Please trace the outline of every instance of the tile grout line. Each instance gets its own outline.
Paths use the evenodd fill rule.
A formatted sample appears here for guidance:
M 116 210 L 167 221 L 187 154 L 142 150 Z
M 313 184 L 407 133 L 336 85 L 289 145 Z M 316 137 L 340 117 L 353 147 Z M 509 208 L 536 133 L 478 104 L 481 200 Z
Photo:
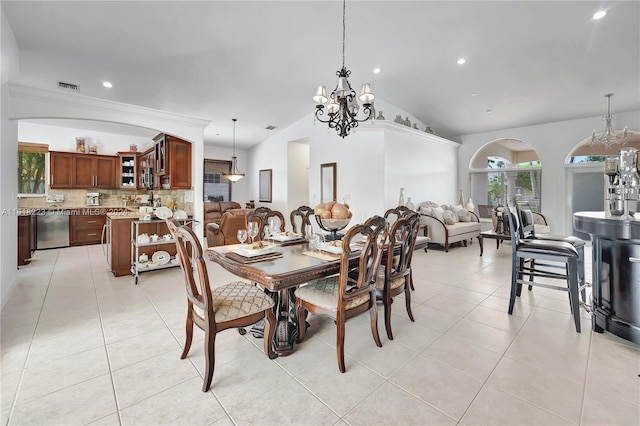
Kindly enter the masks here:
M 12 400 L 11 407 L 7 420 L 7 425 L 10 424 L 12 419 L 22 384 L 26 368 L 33 343 L 36 331 L 38 327 L 46 299 L 50 288 L 51 282 L 57 261 L 60 254 L 59 249 L 56 249 L 56 257 L 53 266 L 49 275 L 49 279 L 47 283 L 45 294 L 44 294 L 40 308 L 40 312 L 36 321 L 36 324 L 30 338 L 26 356 L 22 368 L 14 396 Z
M 105 353 L 107 361 L 114 399 L 116 407 L 116 414 L 120 425 L 123 425 L 122 419 L 120 413 L 120 405 L 117 394 L 111 361 L 109 355 L 109 351 L 107 346 L 102 313 L 95 279 L 94 274 L 94 269 L 95 268 L 91 267 L 91 275 L 93 283 L 94 292 L 100 321 L 100 326 Z M 87 252 L 89 251 L 87 248 Z

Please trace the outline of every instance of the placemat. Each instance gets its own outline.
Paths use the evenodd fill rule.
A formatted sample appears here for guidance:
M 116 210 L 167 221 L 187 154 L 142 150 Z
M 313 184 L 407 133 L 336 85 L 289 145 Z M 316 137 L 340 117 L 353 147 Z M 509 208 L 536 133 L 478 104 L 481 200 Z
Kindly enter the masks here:
M 268 260 L 270 260 L 282 257 L 284 255 L 280 252 L 276 252 L 268 253 L 261 255 L 250 257 L 246 257 L 234 252 L 226 252 L 225 256 L 231 259 L 239 262 L 245 264 L 253 263 Z
M 275 245 L 280 246 L 286 246 L 304 243 L 308 242 L 303 238 L 296 238 L 298 239 L 294 239 L 285 241 L 271 240 Z
M 328 253 L 327 252 L 307 251 L 306 251 L 301 252 L 305 255 L 316 258 L 322 260 L 329 261 L 333 261 L 340 258 L 340 255 Z

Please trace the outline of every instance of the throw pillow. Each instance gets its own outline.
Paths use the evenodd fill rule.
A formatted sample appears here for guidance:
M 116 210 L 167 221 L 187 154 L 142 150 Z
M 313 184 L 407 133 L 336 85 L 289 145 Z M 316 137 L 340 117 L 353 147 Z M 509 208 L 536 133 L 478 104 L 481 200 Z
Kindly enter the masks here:
M 454 225 L 457 221 L 458 223 L 457 216 L 450 210 L 445 210 L 443 214 L 444 219 L 444 223 L 448 225 Z
M 444 222 L 444 217 L 443 215 L 445 210 L 440 207 L 434 207 L 432 208 L 433 214 L 433 216 L 440 220 Z
M 451 209 L 456 215 L 458 215 L 460 211 L 464 209 L 465 208 L 461 205 L 453 205 L 452 204 Z
M 468 210 L 464 209 L 461 209 L 458 213 L 458 218 L 460 222 L 470 222 L 471 220 L 471 214 Z
M 420 213 L 423 214 L 431 216 L 433 216 L 433 212 L 431 207 L 420 207 L 419 210 Z

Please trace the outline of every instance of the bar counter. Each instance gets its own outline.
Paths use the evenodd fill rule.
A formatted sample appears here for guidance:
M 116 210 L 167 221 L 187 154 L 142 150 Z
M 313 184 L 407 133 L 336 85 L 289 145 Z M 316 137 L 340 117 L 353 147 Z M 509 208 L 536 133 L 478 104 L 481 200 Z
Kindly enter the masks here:
M 591 234 L 592 246 L 592 276 L 593 310 L 592 324 L 594 331 L 599 332 L 606 330 L 627 340 L 640 344 L 640 219 L 622 219 L 618 217 L 606 217 L 604 212 L 576 212 L 573 217 L 575 230 Z

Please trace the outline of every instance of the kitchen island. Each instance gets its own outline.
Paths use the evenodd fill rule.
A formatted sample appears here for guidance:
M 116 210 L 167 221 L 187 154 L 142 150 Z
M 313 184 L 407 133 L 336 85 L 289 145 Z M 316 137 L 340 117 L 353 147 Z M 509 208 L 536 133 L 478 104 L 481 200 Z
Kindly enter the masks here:
M 593 315 L 592 320 L 593 330 L 599 332 L 606 330 L 618 336 L 636 343 L 640 344 L 640 219 L 622 219 L 618 217 L 606 217 L 604 212 L 576 212 L 574 216 L 574 229 L 590 234 L 592 242 L 592 273 Z

